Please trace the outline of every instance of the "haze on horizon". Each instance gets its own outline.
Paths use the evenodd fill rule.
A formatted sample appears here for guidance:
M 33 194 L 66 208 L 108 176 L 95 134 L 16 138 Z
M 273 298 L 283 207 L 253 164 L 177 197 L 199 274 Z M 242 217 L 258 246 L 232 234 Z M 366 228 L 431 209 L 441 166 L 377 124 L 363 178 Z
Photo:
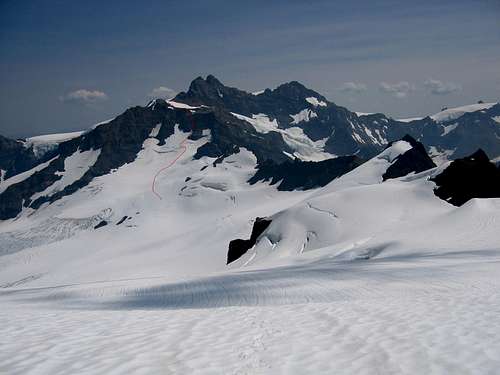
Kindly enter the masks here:
M 326 96 L 329 100 L 353 110 L 364 112 L 382 112 L 395 117 L 412 117 L 434 113 L 444 106 L 453 106 L 500 99 L 500 3 L 494 0 L 418 1 L 385 0 L 375 3 L 368 1 L 314 1 L 309 4 L 299 1 L 252 2 L 204 1 L 177 2 L 155 0 L 146 4 L 133 1 L 85 2 L 33 1 L 1 1 L 0 9 L 0 134 L 11 137 L 24 137 L 39 134 L 80 130 L 117 115 L 129 106 L 145 104 L 152 96 L 168 96 L 187 89 L 191 80 L 200 75 L 214 74 L 225 84 L 249 91 L 275 87 L 281 83 L 296 80 Z

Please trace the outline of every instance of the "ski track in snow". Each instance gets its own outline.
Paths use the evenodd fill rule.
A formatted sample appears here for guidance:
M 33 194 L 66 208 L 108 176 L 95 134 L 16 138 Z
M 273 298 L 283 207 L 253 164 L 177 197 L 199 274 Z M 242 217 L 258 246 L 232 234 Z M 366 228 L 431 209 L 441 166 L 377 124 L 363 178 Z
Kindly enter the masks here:
M 164 167 L 162 168 L 154 175 L 151 187 L 151 189 L 154 195 L 158 197 L 160 200 L 163 199 L 161 195 L 155 190 L 156 181 L 159 175 L 166 170 L 174 165 L 184 154 L 187 150 L 187 148 L 186 143 L 188 139 L 188 137 L 186 137 L 179 145 L 182 149 L 180 153 L 168 164 Z
M 155 187 L 156 181 L 159 175 L 166 170 L 173 166 L 184 154 L 187 150 L 186 142 L 188 141 L 189 136 L 185 138 L 180 142 L 179 146 L 182 150 L 169 164 L 162 168 L 154 175 L 151 187 L 151 189 L 154 195 L 158 197 L 160 200 L 163 199 L 161 195 L 156 191 Z M 191 131 L 195 130 L 195 125 L 194 120 L 191 116 Z M 172 100 L 171 103 L 175 103 Z

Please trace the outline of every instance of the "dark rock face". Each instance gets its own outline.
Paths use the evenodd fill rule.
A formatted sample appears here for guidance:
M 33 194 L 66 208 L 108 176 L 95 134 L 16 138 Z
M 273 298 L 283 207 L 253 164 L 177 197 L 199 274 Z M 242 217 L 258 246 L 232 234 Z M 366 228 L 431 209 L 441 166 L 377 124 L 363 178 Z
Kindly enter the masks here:
M 254 95 L 241 90 L 223 85 L 218 79 L 210 74 L 205 80 L 201 77 L 196 78 L 191 84 L 188 91 L 178 94 L 174 100 L 192 105 L 204 105 L 221 108 L 227 111 L 249 116 L 253 114 L 264 113 L 273 118 L 277 119 L 280 126 L 286 127 L 292 120 L 289 114 L 295 114 L 308 107 L 312 108 L 314 107 L 305 100 L 309 97 L 315 97 L 319 100 L 327 103 L 326 99 L 321 95 L 305 87 L 301 84 L 295 81 L 284 84 L 273 90 L 268 89 L 258 95 Z
M 157 123 L 164 123 L 163 127 L 170 130 L 166 134 L 173 134 L 173 124 L 169 121 L 169 116 L 176 116 L 165 108 L 158 107 L 154 110 L 141 107 L 135 107 L 129 109 L 109 123 L 101 125 L 89 132 L 79 137 L 63 143 L 59 145 L 58 150 L 61 159 L 70 156 L 78 149 L 82 151 L 92 150 L 102 150 L 93 167 L 92 165 L 82 178 L 53 195 L 41 197 L 31 203 L 31 207 L 36 209 L 46 202 L 51 203 L 63 197 L 71 194 L 90 183 L 93 178 L 107 174 L 112 170 L 135 160 L 137 154 L 142 148 L 143 142 Z
M 338 155 L 357 155 L 364 158 L 373 157 L 381 151 L 388 142 L 400 139 L 407 133 L 423 144 L 428 152 L 432 145 L 438 152 L 451 151 L 451 158 L 465 157 L 479 148 L 483 149 L 493 158 L 500 156 L 500 128 L 494 118 L 500 115 L 500 103 L 486 110 L 463 114 L 460 118 L 438 123 L 429 117 L 405 123 L 390 118 L 380 113 L 359 116 L 352 112 L 329 101 L 321 95 L 295 81 L 284 84 L 273 90 L 268 89 L 259 95 L 255 95 L 233 88 L 225 86 L 213 76 L 208 76 L 205 80 L 200 77 L 194 80 L 187 93 L 180 93 L 175 100 L 193 105 L 208 105 L 247 116 L 262 113 L 268 115 L 271 120 L 276 119 L 280 128 L 295 126 L 302 128 L 305 134 L 314 141 L 327 138 L 325 151 Z M 317 116 L 307 121 L 292 124 L 292 116 L 305 109 L 310 109 Z M 313 97 L 326 105 L 317 106 L 309 103 L 306 99 Z
M 249 240 L 244 240 L 240 239 L 232 240 L 229 244 L 229 248 L 227 258 L 227 265 L 234 261 L 238 259 L 254 246 L 258 238 L 268 227 L 272 221 L 268 219 L 262 218 L 257 217 L 254 223 L 252 230 L 251 236 Z
M 272 185 L 280 181 L 277 189 L 281 191 L 304 190 L 321 187 L 326 185 L 334 179 L 352 170 L 363 163 L 363 160 L 355 156 L 345 156 L 317 162 L 308 162 L 297 159 L 292 161 L 288 160 L 284 163 L 278 164 L 268 161 L 260 165 L 257 172 L 248 182 L 254 184 L 259 181 L 270 181 Z
M 56 174 L 56 172 L 60 172 L 64 170 L 64 159 L 60 157 L 51 162 L 47 167 L 40 171 L 36 172 L 28 178 L 16 184 L 9 186 L 0 196 L 0 220 L 3 220 L 16 217 L 23 207 L 23 201 L 25 207 L 28 207 L 31 202 L 29 198 L 36 192 L 44 190 L 62 177 Z
M 255 154 L 259 162 L 270 160 L 279 163 L 289 159 L 283 152 L 293 153 L 293 151 L 284 141 L 282 136 L 278 132 L 258 133 L 252 125 L 244 121 L 240 120 L 228 113 L 218 109 L 214 109 L 213 111 L 202 114 L 193 115 L 198 129 L 209 129 L 211 133 L 211 141 L 198 149 L 195 158 L 200 158 L 204 156 L 215 157 L 225 157 L 238 152 L 240 147 L 244 147 Z
M 154 108 L 135 107 L 129 109 L 115 119 L 92 130 L 78 137 L 59 144 L 54 154 L 59 155 L 45 168 L 16 184 L 9 186 L 0 196 L 0 221 L 16 217 L 24 206 L 36 209 L 45 203 L 51 203 L 63 197 L 71 194 L 90 183 L 93 178 L 107 174 L 112 170 L 135 160 L 137 153 L 141 150 L 143 142 L 158 123 L 164 124 L 162 128 L 163 134 L 173 134 L 174 124 L 181 122 L 182 113 L 168 108 L 165 103 Z M 55 173 L 64 171 L 64 160 L 78 150 L 83 151 L 101 149 L 99 157 L 93 166 L 78 180 L 52 195 L 41 197 L 34 201 L 29 198 L 34 194 L 43 191 L 61 177 Z
M 449 121 L 440 125 L 441 131 L 439 139 L 430 139 L 427 141 L 429 145 L 434 145 L 430 142 L 434 142 L 436 147 L 444 149 L 455 150 L 452 155 L 452 159 L 463 158 L 481 149 L 493 159 L 500 156 L 500 126 L 494 119 L 500 117 L 500 104 L 497 104 L 488 109 L 464 114 L 458 119 Z M 451 125 L 457 127 L 445 135 L 445 128 Z
M 101 125 L 78 137 L 59 144 L 54 152 L 57 157 L 47 167 L 16 184 L 9 186 L 0 196 L 0 220 L 15 218 L 21 212 L 23 207 L 37 209 L 45 203 L 51 203 L 71 194 L 86 186 L 96 177 L 105 175 L 127 163 L 134 161 L 145 140 L 157 124 L 162 123 L 157 137 L 161 145 L 167 137 L 173 134 L 175 125 L 179 124 L 180 131 L 191 132 L 191 139 L 198 139 L 204 130 L 210 130 L 212 140 L 198 149 L 195 158 L 206 156 L 217 158 L 223 158 L 237 152 L 242 146 L 255 154 L 259 163 L 269 160 L 279 164 L 289 158 L 282 152 L 293 152 L 278 132 L 258 133 L 252 125 L 233 116 L 229 113 L 217 108 L 200 108 L 193 113 L 185 109 L 172 108 L 166 101 L 157 100 L 148 107 L 132 107 L 108 123 Z M 100 154 L 95 163 L 80 179 L 49 196 L 42 196 L 32 202 L 30 198 L 34 194 L 42 191 L 62 177 L 56 173 L 64 171 L 64 160 L 78 150 L 82 151 L 92 150 L 100 150 Z M 12 143 L 16 149 L 24 145 Z
M 130 218 L 126 215 L 124 216 L 115 224 L 118 225 L 122 224 L 125 220 L 129 219 Z
M 15 218 L 25 206 L 36 209 L 73 193 L 89 184 L 96 177 L 105 175 L 127 163 L 134 161 L 145 140 L 157 124 L 162 124 L 156 137 L 161 146 L 172 133 L 177 123 L 181 131 L 191 132 L 190 139 L 202 138 L 204 130 L 210 130 L 211 140 L 197 150 L 195 158 L 206 156 L 215 158 L 214 167 L 226 157 L 245 148 L 256 155 L 259 171 L 250 181 L 270 180 L 273 184 L 283 179 L 278 188 L 282 190 L 307 189 L 322 186 L 356 166 L 359 160 L 338 158 L 317 163 L 291 161 L 286 155 L 294 152 L 278 131 L 258 132 L 253 125 L 234 116 L 232 112 L 250 117 L 254 114 L 265 114 L 272 120 L 276 120 L 279 128 L 299 127 L 312 141 L 325 140 L 324 151 L 340 156 L 354 155 L 364 160 L 378 154 L 389 141 L 399 139 L 407 134 L 420 141 L 427 150 L 432 146 L 441 151 L 454 150 L 452 157 L 467 155 L 480 147 L 494 158 L 500 155 L 500 127 L 496 121 L 500 113 L 500 104 L 482 111 L 466 114 L 457 119 L 443 123 L 437 123 L 429 117 L 408 123 L 399 122 L 382 114 L 358 115 L 329 101 L 319 94 L 294 81 L 256 95 L 224 85 L 212 75 L 204 79 L 200 77 L 192 82 L 188 91 L 177 96 L 175 101 L 202 107 L 192 110 L 177 108 L 162 100 L 154 100 L 146 107 L 132 107 L 111 121 L 63 143 L 38 159 L 30 148 L 26 148 L 23 143 L 0 136 L 0 169 L 5 170 L 4 179 L 53 159 L 49 165 L 22 181 L 8 187 L 0 196 L 0 220 Z M 65 159 L 77 151 L 92 150 L 101 150 L 97 160 L 79 180 L 49 196 L 44 196 L 32 201 L 32 195 L 42 191 L 62 177 L 57 173 L 64 171 Z M 388 170 L 383 178 L 393 178 L 407 172 L 423 170 L 431 166 L 420 146 L 399 158 Z M 303 111 L 308 112 L 308 121 L 293 120 L 293 116 Z
M 5 171 L 4 179 L 23 172 L 32 168 L 38 163 L 38 160 L 34 154 L 32 149 L 26 148 L 21 142 L 4 137 L 0 135 L 0 169 Z
M 389 167 L 383 175 L 383 180 L 405 176 L 412 172 L 417 173 L 436 167 L 436 165 L 428 155 L 422 143 L 418 142 L 412 137 L 406 134 L 402 139 L 410 144 L 412 148 L 403 154 L 398 156 L 394 162 Z M 391 143 L 388 147 L 390 147 Z
M 321 139 L 328 138 L 325 151 L 338 155 L 355 154 L 362 157 L 371 157 L 377 154 L 381 149 L 383 142 L 374 146 L 372 141 L 364 130 L 364 125 L 359 123 L 358 117 L 353 113 L 328 101 L 325 97 L 295 81 L 283 84 L 273 90 L 267 89 L 259 95 L 255 95 L 233 88 L 225 86 L 213 76 L 209 76 L 205 79 L 199 77 L 192 82 L 188 92 L 179 94 L 174 100 L 192 105 L 205 105 L 221 109 L 227 112 L 236 113 L 250 117 L 254 114 L 265 114 L 272 120 L 276 120 L 279 128 L 285 129 L 292 126 L 300 127 L 311 140 L 316 141 Z M 291 115 L 295 115 L 304 110 L 309 110 L 315 114 L 307 121 L 294 123 Z M 362 142 L 356 141 L 353 137 L 353 126 L 358 126 L 359 130 L 356 135 Z M 204 155 L 214 155 L 213 146 L 207 146 Z M 312 104 L 309 98 L 315 98 L 321 105 Z
M 500 198 L 500 169 L 490 162 L 488 157 L 484 151 L 480 149 L 473 154 L 467 157 L 453 161 L 443 172 L 432 179 L 437 184 L 434 192 L 436 196 L 456 206 L 460 206 L 472 198 Z
M 96 226 L 95 224 L 94 229 L 98 229 L 107 225 L 109 223 L 105 220 L 100 221 Z

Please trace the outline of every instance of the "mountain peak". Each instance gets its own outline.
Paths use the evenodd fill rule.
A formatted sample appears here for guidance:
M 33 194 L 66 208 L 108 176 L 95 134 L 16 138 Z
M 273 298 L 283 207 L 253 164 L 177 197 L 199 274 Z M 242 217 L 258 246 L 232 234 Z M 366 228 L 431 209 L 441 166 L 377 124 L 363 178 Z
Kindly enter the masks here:
M 177 101 L 192 105 L 201 105 L 201 104 L 213 106 L 224 106 L 224 102 L 223 98 L 226 97 L 241 96 L 244 92 L 235 88 L 225 86 L 225 85 L 218 80 L 215 76 L 210 74 L 205 79 L 200 76 L 194 79 L 191 83 L 187 92 L 182 92 L 177 95 L 175 99 Z
M 387 169 L 383 176 L 383 180 L 391 179 L 405 176 L 412 172 L 417 173 L 436 167 L 436 165 L 428 155 L 423 144 L 411 136 L 407 134 L 400 140 L 409 143 L 412 148 L 409 150 L 399 155 L 395 160 Z M 391 142 L 388 147 L 390 147 L 396 142 Z
M 216 77 L 212 75 L 208 75 L 205 80 L 202 76 L 199 76 L 192 81 L 189 87 L 188 93 L 193 92 L 199 92 L 200 90 L 205 91 L 210 88 L 224 87 L 224 86 Z
M 192 85 L 204 84 L 215 85 L 223 85 L 214 75 L 210 74 L 206 76 L 206 79 L 205 79 L 201 76 L 199 76 L 192 81 L 191 84 Z
M 287 87 L 293 88 L 305 90 L 309 90 L 303 84 L 299 82 L 294 80 L 294 81 L 287 82 L 282 84 L 277 87 L 280 88 L 289 88 Z
M 489 159 L 487 155 L 482 149 L 479 149 L 469 156 L 452 161 L 449 166 L 438 175 L 431 179 L 436 185 L 434 192 L 436 196 L 456 206 L 461 206 L 469 200 L 473 198 L 495 198 L 499 197 L 500 187 L 500 170 Z
M 474 160 L 476 160 L 482 162 L 489 162 L 490 160 L 488 156 L 485 151 L 480 148 L 478 150 L 465 159 Z
M 326 101 L 326 98 L 321 95 L 313 90 L 308 88 L 301 83 L 297 81 L 292 81 L 279 85 L 273 92 L 278 94 L 282 96 L 286 96 L 292 99 L 298 99 L 302 100 L 308 97 L 314 97 L 322 101 Z
M 222 83 L 213 75 L 209 74 L 206 78 L 206 80 L 205 81 L 210 84 L 222 85 Z

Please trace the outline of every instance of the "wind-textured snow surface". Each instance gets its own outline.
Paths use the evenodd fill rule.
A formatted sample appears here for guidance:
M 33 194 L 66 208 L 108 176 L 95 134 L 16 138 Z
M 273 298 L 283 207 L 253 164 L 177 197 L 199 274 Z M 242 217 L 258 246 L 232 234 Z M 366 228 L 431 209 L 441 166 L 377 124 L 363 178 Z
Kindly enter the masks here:
M 210 140 L 211 133 L 192 141 L 178 126 L 162 146 L 157 138 L 160 123 L 146 140 L 136 160 L 92 181 L 88 186 L 34 212 L 23 212 L 18 219 L 0 222 L 0 374 L 304 374 L 497 374 L 500 367 L 500 262 L 500 199 L 474 199 L 457 208 L 435 197 L 429 178 L 447 166 L 382 182 L 382 175 L 398 156 L 412 149 L 410 144 L 400 140 L 368 162 L 318 190 L 282 192 L 266 183 L 246 184 L 256 169 L 257 158 L 245 148 L 214 165 L 214 158 L 192 159 L 198 148 Z M 267 217 L 273 221 L 243 258 L 226 267 L 227 246 L 233 238 L 249 238 L 255 217 Z M 98 151 L 75 152 L 64 173 L 88 169 Z M 154 185 L 162 200 L 152 193 L 152 179 L 162 169 Z M 96 230 L 92 229 L 100 219 L 109 224 Z
M 10 374 L 56 374 L 79 373 L 106 374 L 142 373 L 147 374 L 288 374 L 293 373 L 340 374 L 496 374 L 500 364 L 500 331 L 497 265 L 500 258 L 492 252 L 451 255 L 415 256 L 382 259 L 373 262 L 339 263 L 332 260 L 306 266 L 295 266 L 268 271 L 256 271 L 169 284 L 161 279 L 117 281 L 39 289 L 11 288 L 2 293 L 0 371 Z M 70 306 L 65 301 L 78 297 Z

